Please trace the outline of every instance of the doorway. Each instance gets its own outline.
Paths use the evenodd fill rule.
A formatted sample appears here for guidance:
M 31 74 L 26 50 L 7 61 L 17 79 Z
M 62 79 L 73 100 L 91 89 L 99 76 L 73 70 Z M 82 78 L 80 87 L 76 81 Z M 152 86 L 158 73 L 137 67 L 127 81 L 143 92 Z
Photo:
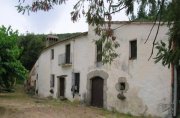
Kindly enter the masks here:
M 65 78 L 64 77 L 60 77 L 59 82 L 60 88 L 59 86 L 60 91 L 59 89 L 59 94 L 60 98 L 64 98 L 65 96 Z
M 100 77 L 95 77 L 93 78 L 92 79 L 92 83 L 91 98 L 91 105 L 97 107 L 103 107 L 103 90 L 104 82 L 102 78 Z

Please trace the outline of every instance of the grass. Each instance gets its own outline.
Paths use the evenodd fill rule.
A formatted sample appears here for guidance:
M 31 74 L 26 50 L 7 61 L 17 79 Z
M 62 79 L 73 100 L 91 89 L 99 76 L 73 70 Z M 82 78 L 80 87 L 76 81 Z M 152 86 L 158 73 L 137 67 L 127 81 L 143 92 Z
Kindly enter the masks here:
M 4 114 L 6 110 L 6 108 L 1 106 L 0 107 L 0 111 L 1 115 L 5 115 Z
M 88 108 L 96 110 L 102 115 L 106 118 L 154 118 L 150 116 L 147 117 L 143 116 L 134 116 L 129 113 L 127 114 L 120 113 L 116 111 L 112 112 L 114 111 L 109 111 L 105 109 L 97 108 L 89 106 Z M 72 107 L 76 107 L 80 106 L 79 102 L 72 102 L 68 100 L 62 101 L 58 99 L 44 99 L 46 100 L 42 100 L 40 103 L 40 104 L 49 105 L 55 107 L 61 107 L 65 105 L 68 106 Z
M 102 109 L 100 110 L 105 117 L 106 118 L 153 118 L 155 117 L 148 116 L 144 117 L 146 116 L 134 116 L 129 113 L 126 114 L 117 112 L 118 111 L 109 111 L 105 109 Z

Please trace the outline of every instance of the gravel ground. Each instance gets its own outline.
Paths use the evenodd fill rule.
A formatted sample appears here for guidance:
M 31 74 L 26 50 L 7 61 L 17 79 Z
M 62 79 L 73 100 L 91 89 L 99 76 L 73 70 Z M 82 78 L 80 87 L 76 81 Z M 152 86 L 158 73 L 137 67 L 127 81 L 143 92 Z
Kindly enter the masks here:
M 22 86 L 18 86 L 15 93 L 0 93 L 0 118 L 144 118 L 142 117 L 134 117 L 130 115 L 118 114 L 120 113 L 114 112 L 110 112 L 103 109 L 96 108 L 92 107 L 88 107 L 77 103 L 72 103 L 68 101 L 63 101 L 52 99 L 53 100 L 45 99 L 41 99 L 33 98 L 27 95 L 23 90 Z

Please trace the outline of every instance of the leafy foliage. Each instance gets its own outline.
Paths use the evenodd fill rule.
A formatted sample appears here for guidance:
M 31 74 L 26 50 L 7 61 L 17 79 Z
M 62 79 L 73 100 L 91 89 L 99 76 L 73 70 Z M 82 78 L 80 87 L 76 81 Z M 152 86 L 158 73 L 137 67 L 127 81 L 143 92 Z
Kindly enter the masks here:
M 11 29 L 11 27 L 5 28 L 7 27 L 2 26 L 1 28 L 0 26 L 0 86 L 1 88 L 5 88 L 10 90 L 13 86 L 15 84 L 16 78 L 19 79 L 25 79 L 26 77 L 27 70 L 26 70 L 18 59 L 21 53 L 21 49 L 19 48 L 18 47 L 17 42 L 18 36 L 18 32 Z
M 104 44 L 103 47 L 103 63 L 107 63 L 112 61 L 118 56 L 115 52 L 115 49 L 120 46 L 119 45 L 115 40 L 116 38 L 117 37 L 113 36 L 113 31 L 110 26 L 110 22 L 112 18 L 111 14 L 117 10 L 115 6 L 110 6 L 110 7 L 107 11 L 104 5 L 104 1 L 102 0 L 91 0 L 89 1 L 90 5 L 90 7 L 88 11 L 86 13 L 84 9 L 84 4 L 85 0 L 79 0 L 75 6 L 74 7 L 74 11 L 71 12 L 72 20 L 75 21 L 83 14 L 87 16 L 87 20 L 90 25 L 96 26 L 95 31 L 97 35 L 99 35 L 100 38 L 98 39 Z M 25 10 L 35 12 L 39 10 L 43 10 L 47 11 L 51 9 L 53 5 L 57 5 L 62 3 L 66 1 L 64 0 L 59 0 L 55 1 L 51 0 L 46 0 L 44 1 L 38 1 L 32 2 L 32 5 L 23 6 L 20 4 L 17 8 L 19 12 L 25 12 Z M 122 6 L 126 6 L 131 4 L 129 3 L 132 3 L 132 0 L 129 0 L 122 3 L 121 3 L 117 6 L 118 10 L 120 10 Z M 105 20 L 109 20 L 109 24 L 107 28 L 106 28 L 105 24 Z M 131 11 L 132 9 L 127 8 L 127 13 Z M 51 5 L 48 7 L 43 7 L 47 5 L 46 4 Z M 81 12 L 82 9 L 82 14 L 79 12 Z M 106 2 L 109 3 L 109 1 Z M 112 0 L 111 3 L 112 5 Z
M 180 1 L 178 0 L 173 0 L 173 2 L 169 3 L 167 10 L 167 17 L 166 21 L 167 21 L 170 28 L 169 35 L 169 43 L 167 47 L 163 42 L 157 44 L 156 47 L 159 51 L 157 54 L 156 61 L 157 62 L 161 60 L 163 65 L 171 65 L 169 64 L 179 65 L 180 61 L 180 17 L 179 13 L 180 9 Z
M 20 56 L 20 60 L 22 63 L 24 67 L 26 67 L 27 70 L 31 70 L 31 69 L 38 58 L 39 55 L 45 46 L 45 43 L 44 43 L 46 36 L 44 35 L 35 35 L 31 33 L 32 34 L 28 33 L 30 34 L 20 36 L 18 42 L 19 47 L 22 49 L 22 52 Z
M 110 62 L 116 58 L 117 54 L 115 56 L 115 49 L 119 46 L 115 40 L 116 38 L 113 34 L 113 29 L 111 27 L 112 14 L 119 13 L 120 13 L 122 9 L 125 9 L 127 15 L 131 17 L 130 19 L 134 21 L 134 20 L 143 21 L 155 21 L 153 22 L 159 21 L 158 25 L 158 28 L 161 25 L 160 21 L 168 22 L 169 24 L 170 31 L 169 44 L 168 48 L 164 47 L 161 43 L 157 44 L 157 49 L 160 49 L 159 51 L 165 51 L 165 50 L 161 50 L 166 48 L 166 54 L 165 52 L 160 52 L 157 54 L 156 62 L 158 62 L 157 60 L 162 60 L 164 66 L 165 65 L 172 63 L 177 65 L 177 61 L 180 60 L 179 53 L 179 48 L 180 42 L 179 44 L 180 18 L 179 12 L 180 10 L 180 1 L 178 0 L 171 0 L 173 1 L 165 0 L 78 0 L 76 6 L 75 4 L 73 9 L 74 9 L 71 13 L 72 18 L 73 22 L 78 21 L 76 20 L 82 16 L 80 15 L 85 15 L 87 19 L 88 24 L 91 25 L 95 26 L 95 33 L 100 36 L 99 41 L 104 43 L 103 46 L 104 51 L 103 54 L 103 59 L 105 63 Z M 42 10 L 47 11 L 53 8 L 54 5 L 58 5 L 63 3 L 67 0 L 46 0 L 42 1 L 36 0 L 31 4 L 33 5 L 22 5 L 24 0 L 20 0 L 20 4 L 17 6 L 18 12 L 22 12 L 25 13 L 26 9 L 29 13 L 29 11 L 35 12 L 39 10 Z M 134 13 L 135 3 L 139 4 L 138 9 L 139 7 L 137 17 Z M 84 2 L 88 2 L 89 6 L 87 11 L 85 11 L 84 6 Z M 156 40 L 159 29 L 159 28 L 157 30 L 157 32 L 153 42 L 153 48 L 154 50 L 154 45 L 156 44 Z M 168 59 L 170 56 L 171 58 L 170 60 Z M 153 53 L 153 49 L 151 54 L 152 55 Z M 154 28 L 154 24 L 152 28 L 153 29 Z M 160 58 L 160 57 L 164 57 L 165 58 Z M 171 57 L 172 54 L 173 56 Z

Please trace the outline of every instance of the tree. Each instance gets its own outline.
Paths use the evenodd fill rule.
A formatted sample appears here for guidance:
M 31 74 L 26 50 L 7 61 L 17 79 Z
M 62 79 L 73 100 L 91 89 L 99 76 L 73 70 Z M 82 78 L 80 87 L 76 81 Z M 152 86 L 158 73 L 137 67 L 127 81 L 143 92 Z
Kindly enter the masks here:
M 44 42 L 46 38 L 46 35 L 36 35 L 32 33 L 27 33 L 29 34 L 19 36 L 18 45 L 22 50 L 22 52 L 20 56 L 20 60 L 23 65 L 27 70 L 31 70 L 31 69 L 35 63 L 38 58 L 38 57 L 43 49 L 44 49 L 45 45 L 45 42 Z
M 147 2 L 149 1 L 143 0 L 140 2 L 139 3 L 139 8 L 137 12 L 137 15 L 132 14 L 130 19 L 133 21 L 154 21 L 158 12 L 159 7 L 158 3 L 154 0 L 152 0 L 150 4 Z M 147 12 L 147 7 L 151 9 Z
M 113 34 L 113 29 L 111 27 L 112 14 L 116 14 L 122 11 L 122 9 L 125 9 L 127 15 L 134 19 L 138 20 L 143 19 L 147 19 L 155 22 L 151 29 L 155 28 L 154 27 L 157 21 L 158 23 L 158 28 L 153 43 L 152 51 L 150 59 L 153 53 L 154 45 L 159 51 L 156 57 L 156 62 L 159 62 L 161 59 L 163 65 L 170 65 L 170 63 L 177 65 L 180 58 L 179 50 L 180 46 L 179 41 L 180 36 L 179 30 L 180 32 L 180 17 L 179 13 L 180 5 L 180 0 L 174 0 L 170 1 L 168 0 L 78 0 L 78 2 L 74 5 L 74 9 L 71 13 L 72 18 L 73 22 L 77 20 L 81 15 L 85 15 L 87 19 L 88 24 L 95 26 L 95 33 L 100 36 L 100 39 L 95 42 L 98 44 L 103 43 L 103 49 L 102 53 L 103 57 L 103 62 L 106 63 L 113 61 L 118 55 L 115 53 L 115 49 L 120 46 L 115 39 L 117 38 Z M 53 8 L 54 5 L 59 5 L 65 2 L 67 0 L 46 0 L 42 1 L 36 0 L 30 5 L 24 6 L 22 5 L 23 1 L 19 0 L 20 4 L 17 7 L 18 12 L 22 12 L 25 13 L 25 11 L 32 12 L 37 12 L 38 10 L 42 10 L 47 11 Z M 161 22 L 162 21 L 167 22 L 170 29 L 169 42 L 169 46 L 167 47 L 162 43 L 157 43 L 156 40 Z M 139 8 L 137 18 L 134 15 L 134 6 L 136 2 Z M 89 2 L 89 6 L 87 11 L 85 11 L 84 6 L 84 2 Z M 149 37 L 151 33 L 151 30 L 150 32 Z M 146 10 L 148 7 L 148 11 Z
M 17 45 L 18 33 L 17 31 L 13 31 L 10 26 L 7 28 L 3 26 L 1 26 L 0 29 L 0 88 L 4 88 L 8 90 L 9 92 L 12 89 L 15 83 L 16 79 L 25 79 L 26 77 L 27 70 L 23 67 L 21 63 L 18 59 L 20 55 L 21 51 L 21 49 L 19 49 Z
M 161 41 L 161 43 L 158 43 L 156 47 L 159 51 L 157 54 L 156 58 L 156 62 L 160 61 L 161 59 L 163 65 L 167 65 L 174 64 L 176 66 L 180 65 L 180 13 L 179 15 L 180 7 L 180 1 L 178 0 L 172 0 L 172 1 L 167 7 L 167 13 L 166 17 L 168 22 L 168 25 L 170 29 L 169 34 L 169 44 L 167 47 L 166 44 Z

